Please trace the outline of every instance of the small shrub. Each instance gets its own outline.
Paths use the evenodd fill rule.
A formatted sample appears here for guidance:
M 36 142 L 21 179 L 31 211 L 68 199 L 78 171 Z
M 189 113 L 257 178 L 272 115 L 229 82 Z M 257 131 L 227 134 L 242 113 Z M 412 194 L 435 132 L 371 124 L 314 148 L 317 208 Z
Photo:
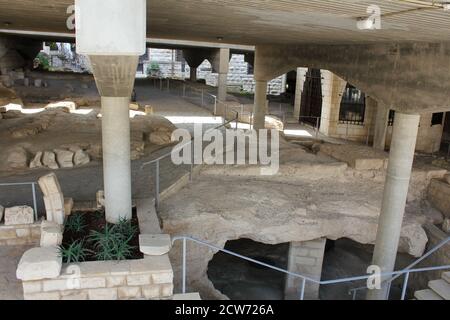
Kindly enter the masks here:
M 77 214 L 70 215 L 67 219 L 65 223 L 65 229 L 67 230 L 75 233 L 79 233 L 83 231 L 86 227 L 85 220 L 83 215 L 79 213 L 75 213 Z
M 121 217 L 116 225 L 116 232 L 123 235 L 125 239 L 126 238 L 132 238 L 137 234 L 138 230 L 137 226 L 133 225 L 131 220 L 127 220 L 126 218 Z
M 122 233 L 118 225 L 114 225 L 106 224 L 101 232 L 97 231 L 92 231 L 88 241 L 92 242 L 95 249 L 95 255 L 98 260 L 123 260 L 128 258 L 132 256 L 132 252 L 134 247 L 129 244 L 134 235 L 128 237 L 126 234 Z
M 85 248 L 84 247 L 84 241 L 82 240 L 77 240 L 68 246 L 60 246 L 59 249 L 59 253 L 65 263 L 77 263 L 85 260 L 88 255 L 92 253 L 92 251 Z

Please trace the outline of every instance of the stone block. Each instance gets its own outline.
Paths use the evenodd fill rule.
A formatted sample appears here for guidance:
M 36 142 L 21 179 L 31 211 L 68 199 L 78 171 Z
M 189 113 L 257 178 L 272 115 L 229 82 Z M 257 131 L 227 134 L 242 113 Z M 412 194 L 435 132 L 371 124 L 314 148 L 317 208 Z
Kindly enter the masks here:
M 124 276 L 110 276 L 106 277 L 106 287 L 110 288 L 111 287 L 116 287 L 125 286 L 126 284 L 126 277 Z
M 59 291 L 63 291 L 72 289 L 72 283 L 70 280 L 66 279 L 56 279 L 54 280 L 44 280 L 43 283 L 43 291 L 46 292 Z
M 129 108 L 129 109 L 137 111 L 139 110 L 139 105 L 136 103 L 130 103 Z
M 89 163 L 90 162 L 90 158 L 88 153 L 80 149 L 81 150 L 77 150 L 74 155 L 74 162 L 75 166 L 81 166 Z
M 7 157 L 7 164 L 10 169 L 24 169 L 28 167 L 28 154 L 26 150 L 24 148 L 20 147 L 16 147 L 16 148 L 11 149 Z
M 446 181 L 449 185 L 450 183 L 450 174 L 448 174 L 444 176 L 444 181 Z
M 442 230 L 447 233 L 450 233 L 450 218 L 445 218 L 447 219 L 444 219 L 442 226 Z
M 127 284 L 130 286 L 136 286 L 147 285 L 151 284 L 151 278 L 150 274 L 143 274 L 139 275 L 128 275 L 127 278 Z
M 196 300 L 201 300 L 200 294 L 198 293 L 187 293 L 185 294 L 177 294 L 173 295 L 173 299 L 171 300 L 179 300 L 183 301 Z
M 55 173 L 51 173 L 44 176 L 43 176 L 38 179 L 38 183 L 44 195 L 57 194 L 62 193 L 61 190 L 57 177 Z
M 117 289 L 118 293 L 118 298 L 121 299 L 140 298 L 142 297 L 141 288 L 142 287 L 137 286 L 135 287 L 120 287 Z
M 4 214 L 4 207 L 0 205 L 0 223 L 2 221 Z
M 72 168 L 74 164 L 73 163 L 74 157 L 74 153 L 71 151 L 60 149 L 55 149 L 54 151 L 56 155 L 56 159 L 58 164 L 60 168 Z
M 65 217 L 64 198 L 62 194 L 62 193 L 58 194 L 52 194 L 48 196 L 43 197 L 46 210 L 47 220 L 55 222 L 62 225 L 64 224 Z
M 433 206 L 439 210 L 448 218 L 450 218 L 450 184 L 440 180 L 436 179 L 432 179 L 429 186 L 428 191 L 428 199 Z
M 173 284 L 165 284 L 161 286 L 161 297 L 169 297 L 173 295 Z
M 71 214 L 74 204 L 73 198 L 64 198 L 64 210 L 65 216 L 69 216 Z
M 23 292 L 26 293 L 34 293 L 41 292 L 42 290 L 42 282 L 40 281 L 24 281 L 23 283 L 22 281 Z
M 47 279 L 55 278 L 59 276 L 62 268 L 62 258 L 59 253 L 58 247 L 54 246 L 54 247 L 33 248 L 25 252 L 21 259 L 20 259 L 16 273 L 17 278 L 25 281 Z
M 170 251 L 172 244 L 170 235 L 166 234 L 157 234 L 153 235 L 141 234 L 139 237 L 139 246 L 141 252 L 147 255 L 158 256 L 166 254 Z
M 37 152 L 33 159 L 30 163 L 30 169 L 40 168 L 43 167 L 42 159 L 43 155 L 43 152 L 39 151 L 40 152 Z
M 56 161 L 56 158 L 55 153 L 49 151 L 45 151 L 43 155 L 42 161 L 43 165 L 49 168 L 54 170 L 59 169 L 59 167 Z
M 5 225 L 11 225 L 32 224 L 34 221 L 34 211 L 31 207 L 27 206 L 16 206 L 18 207 L 6 208 L 5 211 Z
M 17 228 L 16 230 L 16 234 L 18 238 L 27 238 L 31 236 L 31 232 L 30 228 Z
M 90 277 L 86 278 L 82 278 L 80 279 L 80 283 L 81 289 L 86 289 L 105 288 L 106 286 L 106 279 L 103 277 Z
M 52 109 L 61 108 L 69 110 L 71 113 L 71 111 L 75 111 L 78 107 L 76 103 L 72 101 L 61 101 L 57 102 L 48 104 L 45 108 L 48 109 Z
M 60 300 L 61 296 L 59 292 L 42 292 L 38 293 L 31 293 L 25 294 L 24 292 L 24 300 Z
M 41 231 L 40 246 L 42 247 L 46 247 L 57 246 L 61 245 L 63 238 L 63 229 L 62 225 L 52 221 L 43 221 L 41 224 Z
M 2 226 L 1 228 L 0 226 L 0 240 L 14 239 L 16 236 L 16 234 L 15 229 Z
M 86 291 L 76 291 L 78 292 L 74 292 L 67 295 L 63 295 L 61 296 L 61 300 L 76 300 L 74 301 L 83 300 L 88 300 L 88 292 Z
M 98 190 L 96 194 L 96 198 L 97 208 L 101 208 L 104 207 L 105 203 L 105 198 L 104 191 L 102 190 Z
M 147 299 L 151 299 L 158 298 L 161 296 L 161 289 L 159 285 L 149 285 L 147 286 L 143 286 L 142 288 L 142 292 L 143 296 Z
M 153 106 L 149 105 L 145 105 L 145 114 L 148 115 L 153 115 L 154 111 Z
M 118 296 L 118 293 L 116 288 L 101 288 L 99 289 L 92 289 L 88 290 L 88 296 L 90 300 L 117 300 Z
M 173 281 L 173 273 L 171 272 L 167 272 L 169 273 L 154 273 L 151 275 L 152 283 L 155 284 L 163 284 L 172 283 Z

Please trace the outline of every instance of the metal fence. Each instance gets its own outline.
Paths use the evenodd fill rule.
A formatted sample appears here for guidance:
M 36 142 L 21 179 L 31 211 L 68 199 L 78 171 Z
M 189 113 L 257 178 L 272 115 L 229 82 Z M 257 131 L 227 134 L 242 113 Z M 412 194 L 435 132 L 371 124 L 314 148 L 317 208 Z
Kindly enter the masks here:
M 4 188 L 9 187 L 9 188 L 13 187 L 30 186 L 31 192 L 32 201 L 34 212 L 34 216 L 35 220 L 38 220 L 38 209 L 37 205 L 36 186 L 37 182 L 24 182 L 20 183 L 0 183 L 0 188 Z
M 192 237 L 186 236 L 179 236 L 172 239 L 173 244 L 178 241 L 182 241 L 182 273 L 181 277 L 182 289 L 182 293 L 186 293 L 187 287 L 187 240 L 202 246 L 207 247 L 215 251 L 224 253 L 259 265 L 285 274 L 297 278 L 301 279 L 301 285 L 298 291 L 299 297 L 300 300 L 304 300 L 305 292 L 305 287 L 307 283 L 312 283 L 320 285 L 327 285 L 340 284 L 364 280 L 374 277 L 372 274 L 344 278 L 333 280 L 321 280 L 313 279 L 307 276 L 292 272 L 239 254 Z M 426 254 L 405 269 L 388 273 L 383 273 L 379 275 L 382 278 L 387 278 L 384 282 L 389 284 L 397 278 L 403 275 L 405 276 L 402 289 L 401 300 L 405 300 L 408 285 L 409 275 L 413 273 L 420 273 L 429 271 L 446 270 L 450 270 L 450 265 L 412 269 L 413 267 L 450 242 L 450 236 L 432 249 Z M 353 291 L 361 289 L 368 289 L 366 287 L 352 289 Z M 355 293 L 352 298 L 356 298 Z

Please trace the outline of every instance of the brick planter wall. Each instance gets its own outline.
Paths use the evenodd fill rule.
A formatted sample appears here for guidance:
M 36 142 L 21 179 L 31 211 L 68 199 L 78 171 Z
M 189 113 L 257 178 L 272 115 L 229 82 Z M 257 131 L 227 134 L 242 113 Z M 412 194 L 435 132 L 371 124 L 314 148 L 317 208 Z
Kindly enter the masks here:
M 0 225 L 0 246 L 11 245 L 28 245 L 39 244 L 40 238 L 40 221 L 33 224 L 19 225 Z
M 131 299 L 162 299 L 171 297 L 173 293 L 173 271 L 168 256 L 148 256 L 140 260 L 131 260 L 116 262 L 112 261 L 86 262 L 74 264 L 63 264 L 60 276 L 55 278 L 30 281 L 23 281 L 24 300 L 108 300 Z

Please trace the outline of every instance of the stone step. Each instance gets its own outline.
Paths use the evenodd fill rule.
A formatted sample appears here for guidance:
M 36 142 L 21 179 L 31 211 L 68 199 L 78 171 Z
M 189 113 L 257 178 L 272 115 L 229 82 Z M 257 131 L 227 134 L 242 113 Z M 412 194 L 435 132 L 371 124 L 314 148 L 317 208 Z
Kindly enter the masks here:
M 177 294 L 173 295 L 173 300 L 201 300 L 199 293 L 188 293 L 184 294 Z
M 170 251 L 171 247 L 171 240 L 170 235 L 166 234 L 156 234 L 152 235 L 146 234 L 140 234 L 139 237 L 139 243 L 140 251 L 146 255 L 157 256 L 166 254 Z
M 442 279 L 443 279 L 448 283 L 450 283 L 450 271 L 448 272 L 444 272 L 442 275 Z
M 430 289 L 426 289 L 424 290 L 416 291 L 414 294 L 415 298 L 417 298 L 417 300 L 443 300 L 443 298 Z
M 429 281 L 428 286 L 439 295 L 446 300 L 450 300 L 450 284 L 444 280 L 442 279 L 437 280 Z

